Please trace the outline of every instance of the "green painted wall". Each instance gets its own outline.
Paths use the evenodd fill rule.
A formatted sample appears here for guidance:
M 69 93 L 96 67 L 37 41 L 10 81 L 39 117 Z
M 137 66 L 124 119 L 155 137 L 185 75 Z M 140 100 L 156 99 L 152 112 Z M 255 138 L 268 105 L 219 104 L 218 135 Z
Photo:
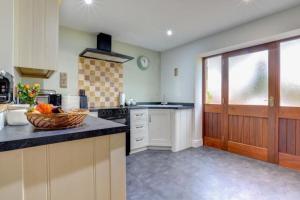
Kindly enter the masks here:
M 156 101 L 160 101 L 160 53 L 150 50 L 135 46 L 119 42 L 114 41 L 112 45 L 112 49 L 117 52 L 121 53 L 126 54 L 135 58 L 135 59 L 131 61 L 124 64 L 124 90 L 127 97 L 136 99 L 138 101 L 143 102 Z M 137 58 L 142 55 L 147 56 L 150 60 L 150 66 L 146 71 L 140 70 L 137 66 Z
M 138 101 L 160 101 L 160 53 L 158 52 L 116 41 L 112 41 L 112 48 L 113 51 L 129 55 L 135 57 L 135 59 L 124 64 L 124 91 L 127 97 L 136 99 Z M 38 79 L 22 78 L 22 81 L 26 83 L 39 82 L 44 89 L 52 89 L 56 90 L 60 93 L 64 94 L 77 95 L 78 91 L 77 82 L 78 76 L 77 67 L 79 53 L 86 48 L 96 48 L 96 35 L 64 27 L 60 27 L 59 38 L 59 62 L 57 70 L 49 79 Z M 150 59 L 151 65 L 149 69 L 145 71 L 140 70 L 137 66 L 136 59 L 142 55 L 146 56 Z M 68 88 L 65 89 L 59 88 L 59 72 L 66 72 L 68 77 Z

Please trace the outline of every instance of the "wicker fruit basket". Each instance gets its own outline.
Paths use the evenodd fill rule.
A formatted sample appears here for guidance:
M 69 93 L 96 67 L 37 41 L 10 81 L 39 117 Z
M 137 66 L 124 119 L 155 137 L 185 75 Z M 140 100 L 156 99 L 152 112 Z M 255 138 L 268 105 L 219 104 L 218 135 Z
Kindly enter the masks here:
M 81 125 L 88 114 L 88 110 L 74 110 L 69 112 L 63 113 L 43 114 L 38 113 L 30 112 L 25 113 L 29 122 L 34 126 L 39 129 L 45 129 L 49 130 L 60 129 L 73 128 Z

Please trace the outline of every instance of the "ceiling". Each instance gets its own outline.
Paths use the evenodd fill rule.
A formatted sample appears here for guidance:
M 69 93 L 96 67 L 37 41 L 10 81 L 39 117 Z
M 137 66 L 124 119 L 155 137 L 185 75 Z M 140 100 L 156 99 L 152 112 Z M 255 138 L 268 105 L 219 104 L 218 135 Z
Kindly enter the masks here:
M 63 0 L 60 13 L 60 24 L 72 28 L 93 33 L 104 32 L 112 35 L 114 40 L 116 40 L 159 51 L 163 51 L 209 35 L 223 31 L 239 25 L 295 6 L 300 4 L 300 0 L 248 0 L 248 3 L 242 0 L 93 0 L 93 4 L 89 5 L 85 4 L 84 0 Z M 174 33 L 170 38 L 166 34 L 167 29 L 172 29 Z

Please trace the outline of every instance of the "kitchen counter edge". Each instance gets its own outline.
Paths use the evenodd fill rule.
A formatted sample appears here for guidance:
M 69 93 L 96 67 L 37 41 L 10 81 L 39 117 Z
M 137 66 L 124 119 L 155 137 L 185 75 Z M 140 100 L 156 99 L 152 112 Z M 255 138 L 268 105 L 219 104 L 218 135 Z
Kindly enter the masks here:
M 179 110 L 190 109 L 194 109 L 194 105 L 183 105 L 178 107 L 170 106 L 171 107 L 166 106 L 162 107 L 160 106 L 154 107 L 156 106 L 147 107 L 149 106 L 138 105 L 140 106 L 131 106 L 119 107 L 101 108 L 103 107 L 97 108 L 98 107 L 93 108 L 89 108 L 89 111 L 92 112 L 97 112 L 98 110 L 107 109 L 115 109 L 126 108 L 130 110 L 139 109 L 170 109 Z
M 88 116 L 82 126 L 76 128 L 57 130 L 42 131 L 34 128 L 32 125 L 18 126 L 5 126 L 0 132 L 0 152 L 39 146 L 44 145 L 70 141 L 83 139 L 114 134 L 126 132 L 130 128 L 125 125 L 94 117 Z

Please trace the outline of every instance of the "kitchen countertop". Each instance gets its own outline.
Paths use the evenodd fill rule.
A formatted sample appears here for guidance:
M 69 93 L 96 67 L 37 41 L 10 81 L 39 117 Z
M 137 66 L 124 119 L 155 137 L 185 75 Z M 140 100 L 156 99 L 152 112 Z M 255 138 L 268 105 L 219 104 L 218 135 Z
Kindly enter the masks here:
M 88 116 L 82 126 L 76 128 L 66 129 L 59 130 L 43 131 L 36 129 L 31 125 L 19 126 L 5 126 L 0 132 L 0 152 L 31 147 L 49 144 L 69 141 L 82 139 L 113 134 L 124 132 L 128 130 L 128 126 L 121 124 L 98 118 Z
M 162 105 L 164 106 L 160 105 L 139 105 L 137 106 L 130 106 L 127 108 L 132 109 L 174 109 L 178 110 L 187 109 L 193 109 L 194 107 L 195 106 L 189 105 L 183 105 L 176 107 L 173 105 Z
M 183 104 L 177 103 L 179 104 L 173 104 L 175 103 L 165 105 L 157 104 L 158 103 L 153 104 L 149 103 L 145 103 L 145 105 L 140 104 L 135 106 L 116 107 L 92 107 L 88 109 L 92 112 L 95 112 L 102 109 L 117 109 L 121 108 L 134 109 L 174 109 L 178 110 L 185 109 L 192 109 L 194 108 L 194 104 L 185 103 Z M 181 105 L 177 107 L 175 105 Z

